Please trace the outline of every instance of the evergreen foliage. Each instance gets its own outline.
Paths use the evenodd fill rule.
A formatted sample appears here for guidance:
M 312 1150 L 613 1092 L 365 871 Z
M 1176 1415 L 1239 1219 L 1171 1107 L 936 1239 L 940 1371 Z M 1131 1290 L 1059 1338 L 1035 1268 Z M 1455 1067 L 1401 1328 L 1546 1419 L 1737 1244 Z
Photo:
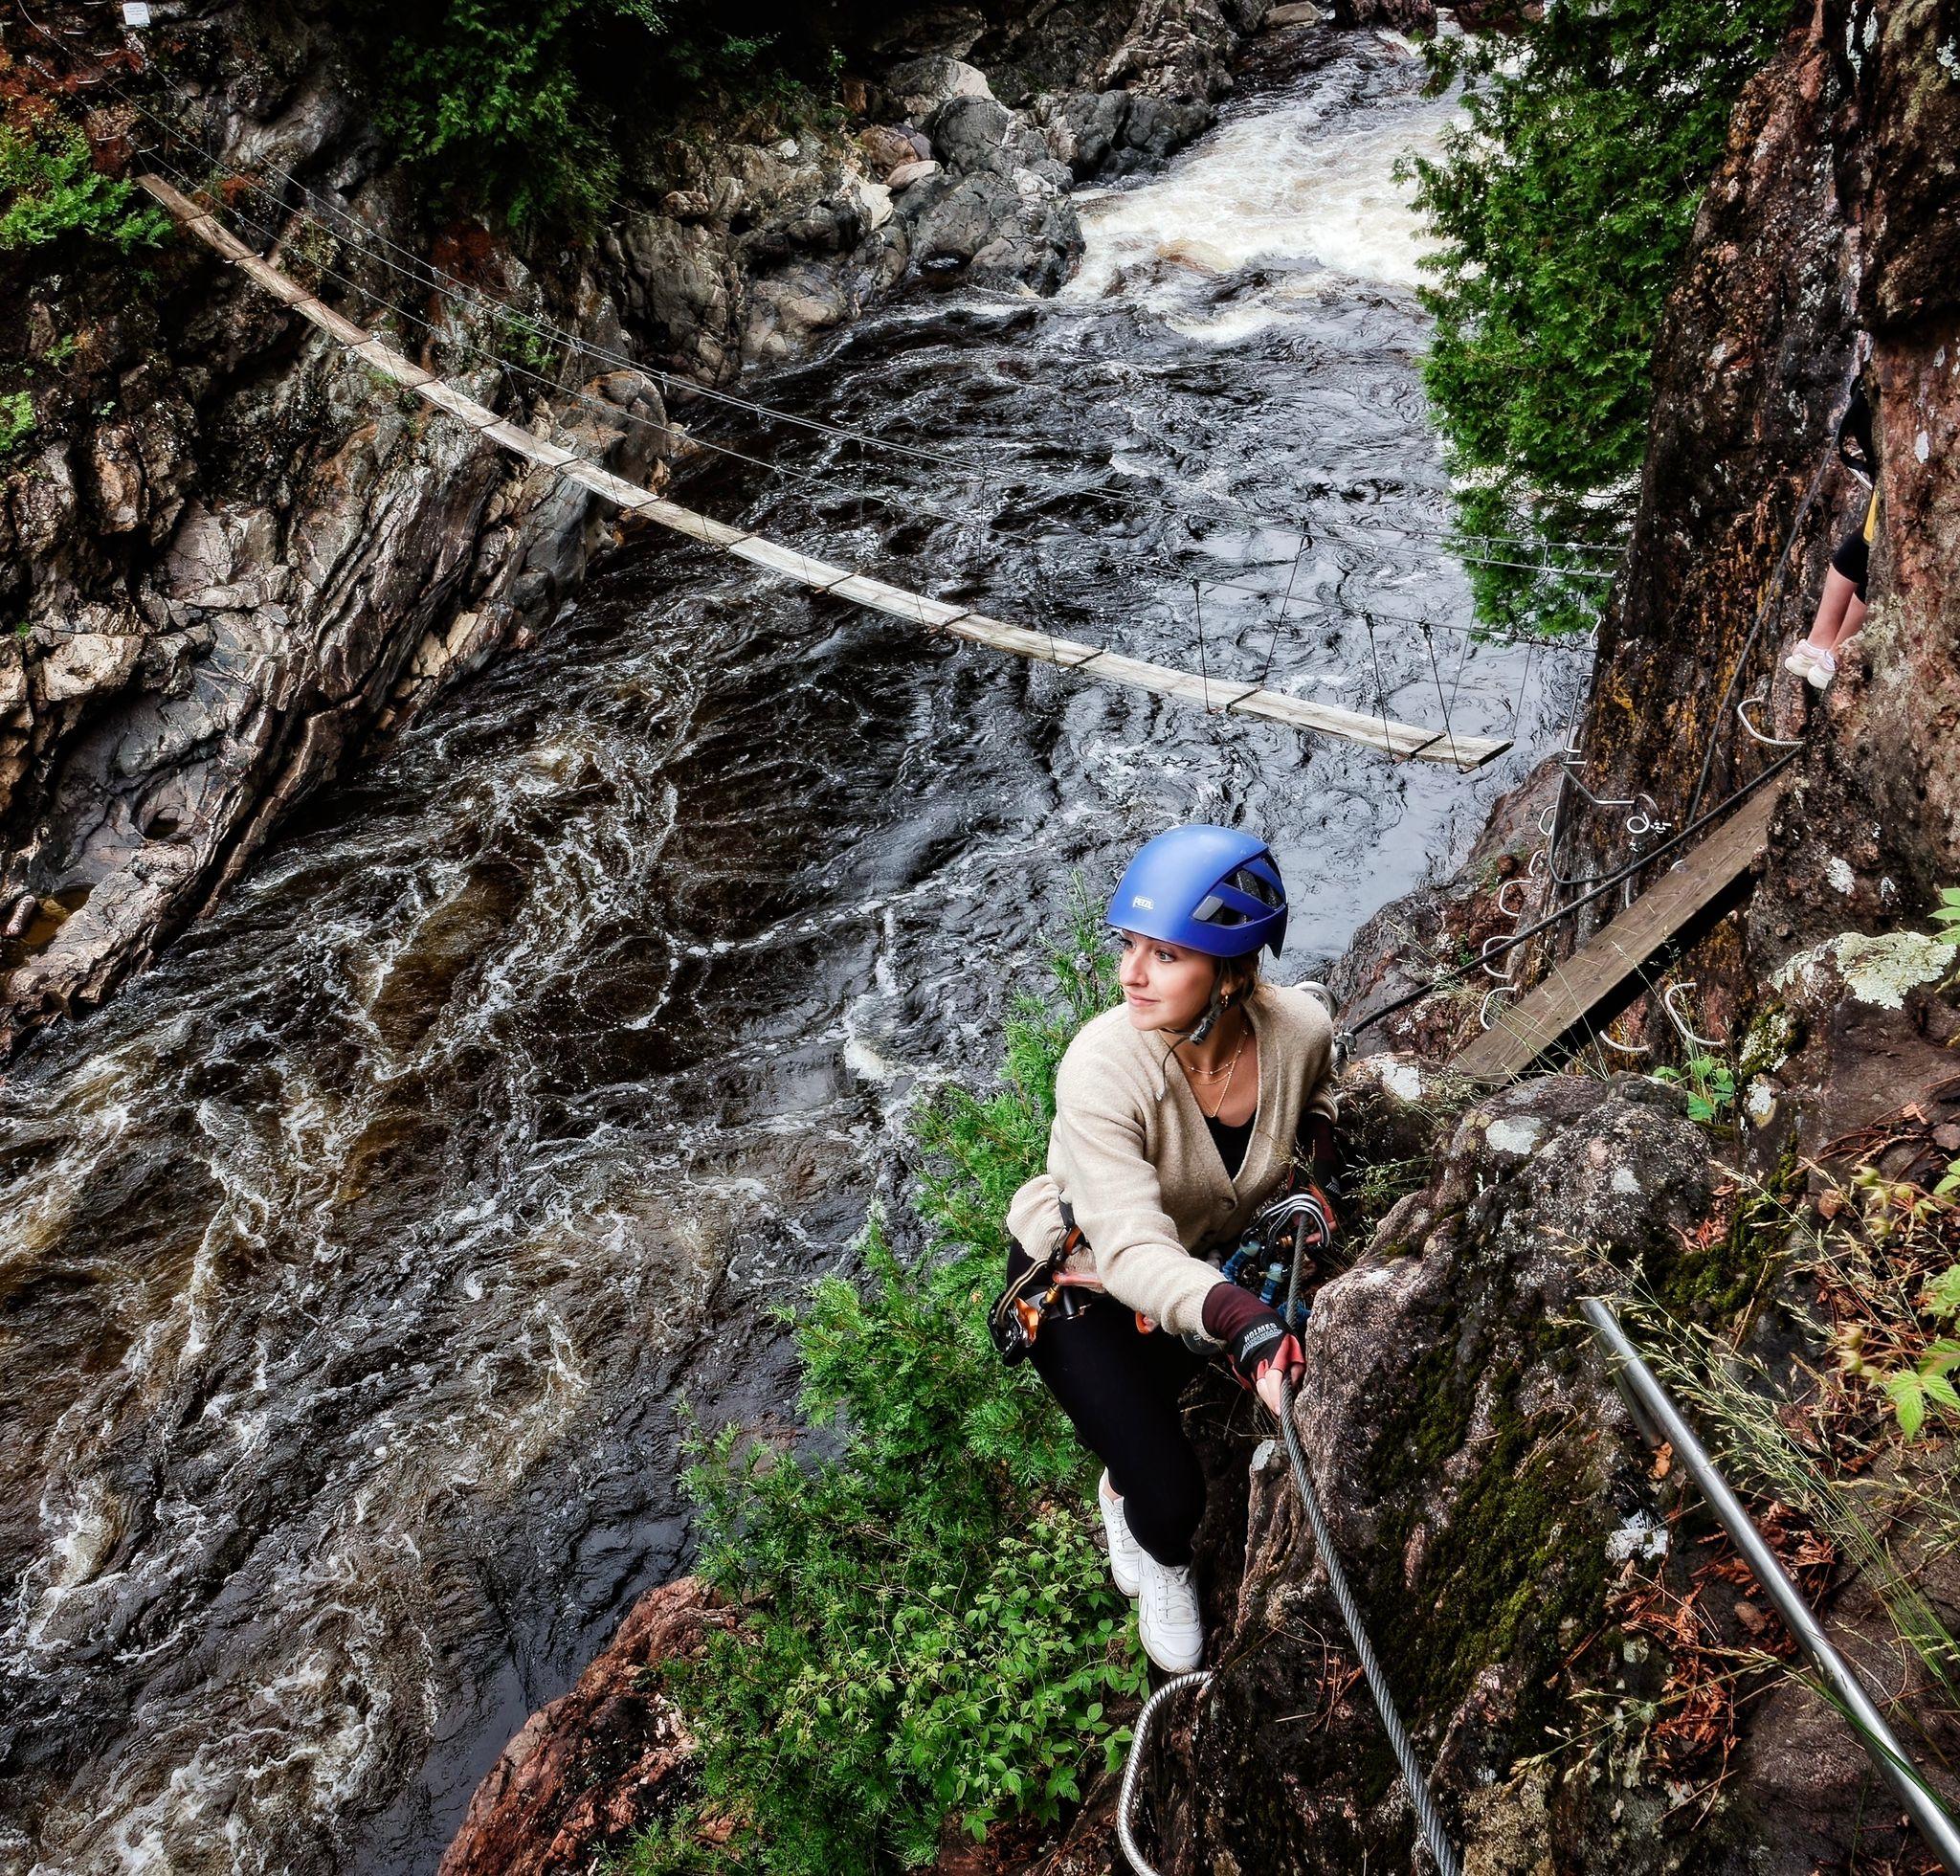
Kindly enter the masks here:
M 50 117 L 24 130 L 0 123 L 0 253 L 33 250 L 73 234 L 105 242 L 125 255 L 160 243 L 170 231 L 167 216 L 143 200 L 131 185 L 97 170 L 87 142 L 78 127 Z
M 621 183 L 621 151 L 679 100 L 700 101 L 700 91 L 750 80 L 775 56 L 821 72 L 829 69 L 824 50 L 804 46 L 809 17 L 790 17 L 776 0 L 357 0 L 352 9 L 364 66 L 378 72 L 377 120 L 397 148 L 459 206 L 486 209 L 515 225 L 552 223 L 577 233 L 598 223 Z
M 698 1510 L 701 1574 L 746 1607 L 744 1623 L 673 1674 L 677 1692 L 702 1742 L 702 1816 L 736 1820 L 733 1837 L 712 1848 L 684 1819 L 639 1842 L 629 1866 L 642 1874 L 711 1868 L 813 1876 L 886 1870 L 931 1860 L 948 1816 L 977 1836 L 1006 1814 L 1054 1819 L 1090 1764 L 1115 1763 L 1128 1736 L 1108 1715 L 1111 1701 L 1142 1691 L 1145 1671 L 1126 1640 L 1127 1603 L 1111 1588 L 1088 1500 L 1096 1468 L 1029 1369 L 1007 1370 L 988 1343 L 983 1315 L 1004 1267 L 1006 1200 L 1045 1156 L 1056 1064 L 1078 1026 L 1115 999 L 1112 966 L 1083 904 L 1072 952 L 1054 960 L 1055 999 L 1022 998 L 1009 1020 L 1003 1083 L 988 1097 L 947 1088 L 924 1106 L 914 1126 L 928 1164 L 917 1207 L 931 1242 L 920 1262 L 902 1262 L 875 1218 L 862 1242 L 863 1290 L 836 1276 L 820 1282 L 796 1323 L 807 1415 L 832 1432 L 830 1456 L 795 1458 L 734 1427 L 704 1442 L 688 1481 Z
M 1646 435 L 1653 354 L 1665 303 L 1740 88 L 1772 51 L 1791 15 L 1790 0 L 1615 0 L 1604 6 L 1551 0 L 1540 21 L 1484 36 L 1435 40 L 1429 54 L 1437 83 L 1462 78 L 1468 122 L 1446 136 L 1441 160 L 1414 160 L 1417 198 L 1441 247 L 1426 263 L 1439 278 L 1422 296 L 1437 324 L 1425 375 L 1459 480 L 1461 531 L 1616 545 L 1627 527 Z M 1538 578 L 1510 569 L 1471 567 L 1481 615 L 1490 625 L 1589 626 L 1604 594 L 1603 583 Z
M 24 391 L 0 395 L 0 458 L 4 458 L 34 433 L 36 420 L 31 392 Z

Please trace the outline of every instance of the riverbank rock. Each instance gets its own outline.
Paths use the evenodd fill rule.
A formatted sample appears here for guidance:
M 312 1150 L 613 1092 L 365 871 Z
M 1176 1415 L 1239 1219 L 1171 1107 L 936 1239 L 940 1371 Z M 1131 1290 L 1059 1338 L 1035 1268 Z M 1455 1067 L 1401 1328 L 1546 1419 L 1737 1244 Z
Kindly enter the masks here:
M 679 1708 L 660 1688 L 660 1667 L 698 1653 L 709 1632 L 731 1625 L 733 1618 L 696 1578 L 684 1577 L 649 1591 L 637 1600 L 609 1645 L 569 1691 L 533 1715 L 504 1750 L 471 1799 L 462 1826 L 440 1861 L 439 1876 L 566 1876 L 589 1870 L 685 1798 L 695 1745 Z

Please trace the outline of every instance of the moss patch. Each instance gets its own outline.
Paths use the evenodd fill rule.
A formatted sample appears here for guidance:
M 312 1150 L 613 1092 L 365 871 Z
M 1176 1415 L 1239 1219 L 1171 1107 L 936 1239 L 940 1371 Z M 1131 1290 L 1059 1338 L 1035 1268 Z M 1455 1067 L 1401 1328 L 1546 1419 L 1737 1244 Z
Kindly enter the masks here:
M 1518 1407 L 1517 1396 L 1526 1363 L 1516 1358 L 1492 1382 L 1491 1415 L 1476 1472 L 1454 1496 L 1440 1529 L 1432 1530 L 1413 1591 L 1401 1583 L 1402 1560 L 1417 1527 L 1436 1515 L 1431 1498 L 1404 1489 L 1385 1525 L 1372 1598 L 1385 1611 L 1400 1606 L 1402 1619 L 1382 1621 L 1384 1652 L 1393 1658 L 1395 1682 L 1416 1710 L 1431 1714 L 1457 1705 L 1485 1665 L 1521 1663 L 1527 1690 L 1519 1721 L 1532 1732 L 1554 1699 L 1544 1687 L 1545 1666 L 1562 1651 L 1563 1624 L 1596 1620 L 1607 1587 L 1603 1537 L 1583 1510 L 1591 1496 L 1582 1447 Z M 1461 1450 L 1475 1390 L 1466 1389 L 1461 1408 L 1435 1416 L 1409 1452 Z M 1436 1461 L 1423 1459 L 1419 1475 L 1434 1483 Z M 1454 1423 L 1465 1431 L 1450 1445 L 1444 1430 Z
M 1655 1298 L 1671 1316 L 1709 1327 L 1728 1322 L 1759 1293 L 1769 1273 L 1786 1254 L 1792 1200 L 1800 1191 L 1804 1179 L 1793 1154 L 1788 1154 L 1761 1185 L 1736 1202 L 1725 1224 L 1721 1210 L 1711 1214 L 1695 1241 L 1679 1243 L 1672 1254 L 1646 1272 Z

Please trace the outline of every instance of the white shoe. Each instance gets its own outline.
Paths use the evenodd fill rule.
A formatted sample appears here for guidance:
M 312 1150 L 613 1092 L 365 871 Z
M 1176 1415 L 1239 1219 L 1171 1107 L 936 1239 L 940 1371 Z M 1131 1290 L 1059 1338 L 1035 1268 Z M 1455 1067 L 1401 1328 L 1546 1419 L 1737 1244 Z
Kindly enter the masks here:
M 1112 1578 L 1120 1592 L 1129 1598 L 1137 1598 L 1141 1588 L 1140 1559 L 1143 1554 L 1127 1527 L 1121 1497 L 1112 1491 L 1109 1476 L 1105 1469 L 1099 1482 L 1098 1501 L 1106 1538 Z
M 1164 1672 L 1183 1672 L 1197 1667 L 1203 1653 L 1203 1625 L 1191 1567 L 1167 1567 L 1141 1550 L 1138 1555 L 1143 1583 L 1138 1607 L 1140 1638 L 1147 1658 Z
M 1806 639 L 1798 642 L 1784 660 L 1784 668 L 1804 679 L 1814 687 L 1821 691 L 1829 685 L 1836 674 L 1837 666 L 1834 653 L 1815 646 Z

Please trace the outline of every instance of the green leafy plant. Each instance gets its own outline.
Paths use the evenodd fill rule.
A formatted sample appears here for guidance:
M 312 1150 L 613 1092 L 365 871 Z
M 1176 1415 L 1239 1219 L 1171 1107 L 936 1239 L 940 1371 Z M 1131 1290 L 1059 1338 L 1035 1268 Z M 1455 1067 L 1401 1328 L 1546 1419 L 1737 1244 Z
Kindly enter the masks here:
M 991 1094 L 942 1088 L 914 1116 L 925 1164 L 917 1209 L 931 1241 L 923 1257 L 902 1261 L 876 1217 L 859 1245 L 860 1283 L 826 1278 L 794 1318 L 806 1415 L 830 1440 L 821 1456 L 802 1455 L 737 1426 L 699 1440 L 687 1485 L 697 1508 L 700 1573 L 745 1607 L 744 1621 L 673 1674 L 673 1685 L 702 1742 L 702 1817 L 738 1820 L 734 1837 L 713 1853 L 731 1867 L 812 1876 L 928 1862 L 948 1816 L 976 1837 L 1009 1814 L 1051 1820 L 1079 1794 L 1085 1768 L 1115 1763 L 1127 1737 L 1111 1708 L 1142 1691 L 1145 1671 L 1126 1639 L 1126 1603 L 1110 1586 L 1089 1503 L 1095 1467 L 1036 1379 L 1001 1364 L 985 1336 L 984 1311 L 1005 1262 L 1007 1199 L 1044 1154 L 1057 1062 L 1080 1022 L 1115 999 L 1112 967 L 1089 906 L 1079 902 L 1075 946 L 1053 961 L 1054 996 L 1019 999 L 1009 1018 L 1003 1081 Z M 629 1867 L 645 1874 L 703 1866 L 702 1832 L 671 1820 L 636 1844 Z
M 169 219 L 128 184 L 96 170 L 86 139 L 78 129 L 59 119 L 45 119 L 27 131 L 0 124 L 0 253 L 32 250 L 72 235 L 102 241 L 126 255 L 162 242 L 170 231 Z
M 1733 1109 L 1736 1097 L 1736 1078 L 1731 1066 L 1720 1059 L 1699 1053 L 1689 1058 L 1682 1069 L 1666 1066 L 1653 1070 L 1651 1079 L 1686 1087 L 1688 1116 L 1699 1124 L 1709 1126 Z
M 1437 83 L 1463 81 L 1467 122 L 1445 136 L 1440 159 L 1413 161 L 1417 199 L 1440 246 L 1427 264 L 1437 279 L 1423 296 L 1437 324 L 1424 373 L 1457 475 L 1461 531 L 1522 537 L 1538 543 L 1556 565 L 1569 559 L 1554 543 L 1615 544 L 1624 536 L 1645 444 L 1653 351 L 1667 296 L 1740 87 L 1771 51 L 1790 15 L 1786 0 L 1615 0 L 1612 6 L 1551 6 L 1514 31 L 1433 40 L 1428 51 Z M 1485 622 L 1554 629 L 1590 625 L 1604 598 L 1604 583 L 1472 564 L 1468 571 Z M 1514 550 L 1492 559 L 1535 559 Z
M 1960 1396 L 1948 1374 L 1960 1360 L 1960 1341 L 1944 1339 L 1930 1346 L 1914 1365 L 1881 1376 L 1880 1384 L 1892 1404 L 1902 1432 L 1908 1440 L 1918 1437 L 1929 1407 L 1960 1416 Z
M 28 391 L 0 394 L 0 458 L 8 456 L 36 429 L 36 422 L 32 396 Z

